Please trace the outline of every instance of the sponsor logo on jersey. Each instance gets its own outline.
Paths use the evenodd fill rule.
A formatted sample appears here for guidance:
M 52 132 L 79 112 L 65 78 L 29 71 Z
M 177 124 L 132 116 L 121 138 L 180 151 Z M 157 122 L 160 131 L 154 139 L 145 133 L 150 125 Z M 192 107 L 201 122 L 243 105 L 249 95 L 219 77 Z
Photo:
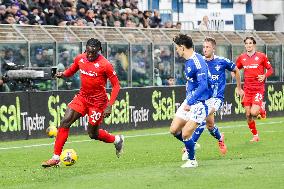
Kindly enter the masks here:
M 82 63 L 84 63 L 84 59 L 82 57 L 79 62 Z
M 191 70 L 191 68 L 189 66 L 187 69 L 188 74 Z
M 88 71 L 90 72 L 80 69 L 81 74 L 87 75 L 93 77 L 93 76 L 97 76 L 97 73 L 96 72 Z
M 187 80 L 191 82 L 193 82 L 193 78 L 187 77 L 186 78 Z
M 219 71 L 221 67 L 220 65 L 216 65 L 215 68 L 218 72 Z
M 248 65 L 244 66 L 245 69 L 256 68 L 260 65 L 256 64 L 250 64 L 252 65 Z
M 99 67 L 99 63 L 95 63 L 94 65 L 96 69 L 97 68 Z
M 212 75 L 211 78 L 212 76 L 212 80 L 218 80 L 219 79 L 219 75 Z

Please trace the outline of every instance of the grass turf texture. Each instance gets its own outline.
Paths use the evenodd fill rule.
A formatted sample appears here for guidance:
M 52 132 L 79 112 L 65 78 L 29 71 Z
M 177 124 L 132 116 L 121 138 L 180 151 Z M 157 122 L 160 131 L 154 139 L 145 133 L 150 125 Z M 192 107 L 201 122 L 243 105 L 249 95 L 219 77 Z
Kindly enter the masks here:
M 120 159 L 116 159 L 114 145 L 95 141 L 89 141 L 87 135 L 77 136 L 71 136 L 68 140 L 69 142 L 87 140 L 83 142 L 65 144 L 65 148 L 73 148 L 79 156 L 79 160 L 75 165 L 70 167 L 48 168 L 44 169 L 40 165 L 42 161 L 51 157 L 53 149 L 52 145 L 27 148 L 9 149 L 0 149 L 0 188 L 6 189 L 15 188 L 51 188 L 101 188 L 113 188 L 117 189 L 134 188 L 175 188 L 179 189 L 186 188 L 231 188 L 243 189 L 258 188 L 284 188 L 284 149 L 283 145 L 284 131 L 284 118 L 276 118 L 257 121 L 260 134 L 260 143 L 252 143 L 248 142 L 252 137 L 245 122 L 219 122 L 220 131 L 225 133 L 225 139 L 228 149 L 227 156 L 221 156 L 218 150 L 217 141 L 205 130 L 200 139 L 201 149 L 196 152 L 199 167 L 194 169 L 182 169 L 181 152 L 183 144 L 167 133 L 168 127 L 155 129 L 137 130 L 122 132 L 126 136 L 125 152 Z M 5 142 L 0 142 L 0 148 L 20 147 L 28 145 L 53 143 L 53 139 L 47 138 L 21 141 Z M 138 135 L 157 134 L 150 136 L 133 136 Z

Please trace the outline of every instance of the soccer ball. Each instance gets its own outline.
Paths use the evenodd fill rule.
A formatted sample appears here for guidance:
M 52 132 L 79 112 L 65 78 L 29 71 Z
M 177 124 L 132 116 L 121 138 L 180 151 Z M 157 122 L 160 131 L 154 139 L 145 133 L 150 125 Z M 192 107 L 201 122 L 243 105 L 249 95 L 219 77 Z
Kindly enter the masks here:
M 57 136 L 57 128 L 54 126 L 49 126 L 46 130 L 46 135 L 47 133 L 48 137 L 52 138 Z
M 67 166 L 71 166 L 71 165 L 75 164 L 78 159 L 77 152 L 76 154 L 75 150 L 71 149 L 67 149 L 63 151 L 60 156 L 60 159 L 63 164 Z

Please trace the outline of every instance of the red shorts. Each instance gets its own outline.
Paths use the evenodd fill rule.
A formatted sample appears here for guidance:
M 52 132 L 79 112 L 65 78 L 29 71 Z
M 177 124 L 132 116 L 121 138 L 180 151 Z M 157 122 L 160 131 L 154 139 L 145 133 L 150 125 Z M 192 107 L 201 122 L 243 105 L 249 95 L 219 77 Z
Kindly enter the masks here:
M 264 95 L 264 92 L 262 91 L 256 91 L 254 92 L 245 92 L 245 94 L 242 100 L 242 105 L 245 106 L 252 106 L 253 104 L 255 105 L 259 105 L 261 108 Z
M 88 103 L 85 99 L 85 98 L 79 95 L 76 95 L 73 99 L 68 105 L 68 107 L 79 113 L 83 116 L 86 116 L 84 115 L 88 114 L 90 124 L 96 126 L 101 124 L 103 120 L 103 113 L 106 107 L 107 107 L 107 103 L 105 103 L 105 105 L 98 106 Z M 100 103 L 95 103 L 98 104 L 102 104 Z

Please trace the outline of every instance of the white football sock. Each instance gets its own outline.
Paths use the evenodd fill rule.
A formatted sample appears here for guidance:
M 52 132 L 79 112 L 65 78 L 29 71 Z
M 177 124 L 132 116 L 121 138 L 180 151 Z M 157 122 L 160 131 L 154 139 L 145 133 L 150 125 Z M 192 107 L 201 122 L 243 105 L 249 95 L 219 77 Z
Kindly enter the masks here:
M 115 139 L 114 144 L 117 144 L 120 140 L 120 139 L 119 135 L 115 135 Z
M 55 155 L 55 153 L 52 157 L 52 159 L 57 160 L 61 159 L 60 158 L 60 156 L 59 155 Z

